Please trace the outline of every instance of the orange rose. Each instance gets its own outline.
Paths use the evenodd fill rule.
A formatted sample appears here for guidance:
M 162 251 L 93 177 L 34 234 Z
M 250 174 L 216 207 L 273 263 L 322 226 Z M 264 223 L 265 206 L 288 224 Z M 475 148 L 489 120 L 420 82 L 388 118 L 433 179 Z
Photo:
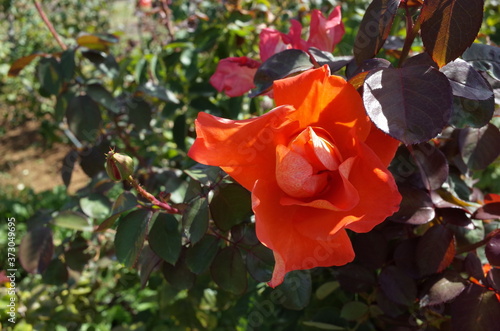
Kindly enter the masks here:
M 367 232 L 398 210 L 401 198 L 394 180 L 387 167 L 394 156 L 398 142 L 374 127 L 367 117 L 360 97 L 356 90 L 341 77 L 330 76 L 328 67 L 324 66 L 293 77 L 274 82 L 274 94 L 277 107 L 263 116 L 246 120 L 236 121 L 216 117 L 205 113 L 200 113 L 196 121 L 197 138 L 188 155 L 198 162 L 209 165 L 219 166 L 235 180 L 252 192 L 252 202 L 256 220 L 256 230 L 259 240 L 273 251 L 276 262 L 270 286 L 274 287 L 282 283 L 285 275 L 289 271 L 324 266 L 343 265 L 353 260 L 354 254 L 346 229 L 358 232 Z

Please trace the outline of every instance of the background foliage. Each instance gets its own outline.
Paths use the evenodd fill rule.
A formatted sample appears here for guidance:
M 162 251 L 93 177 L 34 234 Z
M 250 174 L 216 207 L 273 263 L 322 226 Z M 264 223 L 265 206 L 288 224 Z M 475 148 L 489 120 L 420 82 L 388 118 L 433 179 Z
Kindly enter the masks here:
M 470 117 L 457 117 L 431 145 L 423 137 L 406 138 L 410 149 L 402 145 L 391 167 L 404 198 L 400 212 L 368 234 L 351 234 L 357 258 L 347 266 L 292 272 L 277 290 L 266 286 L 274 263 L 271 252 L 256 240 L 249 193 L 216 168 L 201 166 L 185 156 L 194 138 L 193 120 L 200 111 L 236 120 L 263 113 L 272 108 L 272 100 L 264 96 L 227 98 L 207 83 L 219 60 L 231 56 L 247 56 L 258 59 L 258 33 L 262 26 L 272 26 L 281 31 L 288 30 L 290 18 L 296 18 L 308 27 L 309 11 L 316 8 L 328 14 L 337 3 L 326 1 L 189 1 L 154 2 L 153 9 L 134 7 L 134 19 L 127 17 L 122 30 L 117 28 L 125 9 L 136 5 L 130 2 L 74 1 L 43 1 L 43 8 L 68 49 L 62 50 L 48 31 L 31 1 L 1 1 L 0 29 L 7 32 L 0 41 L 1 105 L 4 123 L 19 123 L 29 120 L 39 121 L 47 145 L 57 140 L 73 147 L 59 166 L 66 186 L 70 183 L 74 166 L 78 162 L 89 178 L 89 184 L 71 196 L 62 188 L 36 195 L 28 189 L 20 192 L 5 187 L 0 194 L 0 210 L 4 218 L 16 216 L 19 245 L 18 324 L 11 326 L 4 311 L 0 311 L 3 326 L 16 330 L 188 330 L 271 330 L 449 330 L 466 330 L 473 325 L 480 330 L 493 330 L 498 327 L 500 273 L 486 265 L 499 266 L 499 201 L 484 199 L 486 193 L 500 193 L 498 117 L 493 117 L 491 109 L 498 111 L 498 55 L 486 64 L 491 64 L 489 80 L 497 101 L 454 98 L 454 108 L 462 115 L 472 108 Z M 112 146 L 136 159 L 136 175 L 144 188 L 155 195 L 168 191 L 170 201 L 183 211 L 182 216 L 159 213 L 140 207 L 149 204 L 125 183 L 113 183 L 104 172 L 104 154 Z M 346 33 L 333 56 L 350 56 L 370 0 L 340 1 Z M 376 57 L 397 65 L 406 32 L 404 12 L 399 11 L 390 30 L 391 39 Z M 486 1 L 479 41 L 486 44 L 500 44 L 498 1 Z M 422 53 L 422 40 L 416 37 L 412 51 Z M 5 241 L 0 240 L 2 266 L 6 265 Z M 4 286 L 1 293 L 2 306 L 9 300 Z M 354 77 L 345 67 L 338 74 Z M 378 64 L 366 70 L 380 69 Z

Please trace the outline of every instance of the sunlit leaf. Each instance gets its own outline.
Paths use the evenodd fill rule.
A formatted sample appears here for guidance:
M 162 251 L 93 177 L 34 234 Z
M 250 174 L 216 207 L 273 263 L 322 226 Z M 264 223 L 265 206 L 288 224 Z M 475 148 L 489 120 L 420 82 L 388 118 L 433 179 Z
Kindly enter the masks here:
M 484 0 L 450 0 L 446 1 L 438 0 L 425 0 L 419 20 L 422 22 L 421 29 L 422 40 L 426 50 L 432 57 L 435 62 L 441 67 L 459 57 L 474 41 L 482 24 Z
M 363 100 L 368 114 L 376 126 L 386 133 L 406 144 L 413 144 L 426 141 L 436 136 L 448 122 L 451 114 L 452 100 L 451 88 L 446 76 L 432 67 L 420 66 L 409 66 L 411 67 L 379 69 L 369 73 L 364 85 Z
M 500 80 L 500 47 L 490 45 L 474 43 L 463 53 L 462 58 L 473 65 L 474 68 L 478 70 L 487 72 L 490 76 L 495 78 L 496 80 Z
M 449 63 L 439 70 L 446 75 L 450 81 L 450 84 L 452 88 L 453 95 L 474 100 L 487 100 L 493 96 L 493 92 L 491 87 L 481 75 L 469 64 L 465 60 L 458 59 Z
M 490 239 L 485 247 L 485 250 L 486 256 L 490 264 L 494 266 L 500 266 L 500 234 L 497 234 Z
M 106 217 L 109 213 L 111 209 L 111 204 L 108 198 L 101 194 L 93 193 L 80 199 L 80 206 L 83 212 L 88 216 L 92 218 L 98 219 L 102 219 Z
M 467 283 L 457 272 L 453 271 L 446 271 L 440 275 L 429 280 L 426 285 L 428 288 L 423 296 L 420 301 L 420 306 L 422 307 L 435 305 L 440 304 L 451 301 L 459 295 L 465 288 Z
M 500 148 L 492 148 L 492 146 L 500 146 L 500 130 L 492 124 L 489 124 L 481 128 L 468 128 L 460 130 L 459 141 L 460 153 L 464 161 L 469 167 L 474 170 L 484 169 L 500 155 Z
M 37 54 L 32 54 L 18 59 L 12 63 L 12 64 L 8 72 L 8 76 L 10 77 L 14 77 L 18 76 L 22 69 L 23 69 L 28 65 L 36 58 L 42 56 L 47 56 L 47 54 L 45 53 L 35 53 Z
M 208 228 L 209 214 L 208 205 L 208 201 L 206 197 L 201 197 L 192 201 L 188 206 L 182 217 L 182 222 L 184 230 L 188 237 L 190 241 L 194 244 L 198 242 L 205 234 Z
M 368 7 L 359 26 L 359 29 L 353 47 L 354 56 L 358 64 L 360 64 L 365 60 L 373 58 L 379 51 L 382 47 L 390 32 L 392 24 L 398 8 L 400 0 L 373 0 Z
M 65 228 L 82 231 L 92 231 L 92 226 L 87 216 L 79 212 L 69 211 L 64 211 L 59 213 L 53 218 L 52 223 L 58 226 Z
M 280 79 L 299 73 L 312 68 L 313 66 L 306 52 L 296 49 L 290 49 L 275 54 L 265 61 L 258 69 L 254 77 L 254 83 L 256 87 L 249 95 L 252 97 L 259 95 L 267 91 L 271 88 L 274 81 Z

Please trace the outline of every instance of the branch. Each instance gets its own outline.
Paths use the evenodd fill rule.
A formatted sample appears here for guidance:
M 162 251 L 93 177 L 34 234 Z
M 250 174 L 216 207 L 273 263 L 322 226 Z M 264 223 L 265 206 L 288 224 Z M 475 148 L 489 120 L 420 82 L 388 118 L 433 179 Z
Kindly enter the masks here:
M 58 34 L 55 30 L 52 24 L 47 17 L 41 6 L 39 2 L 35 0 L 34 3 L 37 10 L 40 16 L 57 42 L 63 50 L 67 50 L 68 47 L 63 43 Z

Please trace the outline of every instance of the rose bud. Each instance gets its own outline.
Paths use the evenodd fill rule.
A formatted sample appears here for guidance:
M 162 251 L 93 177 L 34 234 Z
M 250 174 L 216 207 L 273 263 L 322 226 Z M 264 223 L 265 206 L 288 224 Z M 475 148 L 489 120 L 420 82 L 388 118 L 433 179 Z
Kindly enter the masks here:
M 106 159 L 105 168 L 108 175 L 111 179 L 115 181 L 119 181 L 126 180 L 129 176 L 133 174 L 134 170 L 134 160 L 130 156 L 123 154 L 119 153 L 115 153 L 114 150 L 110 150 L 110 152 L 106 154 Z

